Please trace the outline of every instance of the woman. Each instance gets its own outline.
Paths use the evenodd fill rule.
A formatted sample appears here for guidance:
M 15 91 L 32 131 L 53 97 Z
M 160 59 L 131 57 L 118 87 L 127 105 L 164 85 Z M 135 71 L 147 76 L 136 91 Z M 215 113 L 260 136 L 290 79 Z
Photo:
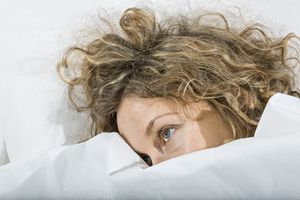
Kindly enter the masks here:
M 298 56 L 294 57 L 287 53 L 289 48 L 288 41 L 299 38 L 291 33 L 281 38 L 273 38 L 268 35 L 262 26 L 258 25 L 247 26 L 240 30 L 236 30 L 230 27 L 226 18 L 220 13 L 209 13 L 190 18 L 181 16 L 175 19 L 169 19 L 158 23 L 154 15 L 150 10 L 136 8 L 129 8 L 123 14 L 120 20 L 122 33 L 114 32 L 103 34 L 93 41 L 81 46 L 71 47 L 66 53 L 58 67 L 59 74 L 69 85 L 69 98 L 78 111 L 89 110 L 92 121 L 92 129 L 93 135 L 103 132 L 117 131 L 131 147 L 150 165 L 187 153 L 207 148 L 215 147 L 236 139 L 253 136 L 257 125 L 268 100 L 273 94 L 279 92 L 299 97 L 299 93 L 295 85 L 295 77 L 291 66 L 299 63 Z M 61 75 L 63 69 L 70 67 L 70 61 L 79 66 L 81 75 L 69 81 Z M 86 99 L 86 106 L 79 106 L 73 100 L 73 95 L 83 95 L 73 90 L 74 86 L 82 86 Z M 214 19 L 213 23 L 206 22 L 207 16 Z M 73 57 L 78 51 L 81 56 Z M 297 49 L 291 48 L 298 54 Z

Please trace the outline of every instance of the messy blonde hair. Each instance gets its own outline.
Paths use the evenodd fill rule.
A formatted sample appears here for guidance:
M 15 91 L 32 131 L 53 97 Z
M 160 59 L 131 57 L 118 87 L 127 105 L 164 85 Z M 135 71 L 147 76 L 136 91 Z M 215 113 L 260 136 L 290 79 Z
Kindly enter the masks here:
M 268 100 L 273 94 L 279 92 L 300 97 L 295 87 L 295 78 L 290 61 L 294 60 L 297 66 L 299 62 L 298 50 L 294 48 L 297 56 L 290 56 L 287 52 L 289 47 L 288 42 L 294 38 L 298 38 L 295 34 L 291 33 L 281 38 L 270 37 L 265 30 L 263 26 L 258 24 L 250 25 L 238 30 L 230 27 L 227 19 L 220 13 L 208 13 L 191 18 L 182 16 L 158 22 L 150 9 L 129 8 L 123 14 L 120 20 L 121 33 L 114 32 L 102 34 L 96 39 L 84 45 L 71 47 L 67 50 L 57 67 L 60 77 L 68 83 L 69 99 L 78 111 L 88 110 L 92 121 L 92 131 L 93 135 L 103 132 L 118 131 L 116 117 L 118 106 L 124 97 L 133 95 L 143 98 L 153 98 L 158 97 L 172 100 L 184 104 L 206 100 L 216 109 L 233 133 L 232 137 L 237 138 L 253 136 L 256 127 Z M 66 80 L 60 71 L 69 67 L 74 53 L 79 53 L 75 61 L 79 67 L 82 75 L 71 80 Z M 85 95 L 85 106 L 80 106 L 72 99 L 76 92 L 73 88 L 78 85 L 82 87 Z M 212 16 L 221 23 L 207 24 L 203 18 L 208 15 Z

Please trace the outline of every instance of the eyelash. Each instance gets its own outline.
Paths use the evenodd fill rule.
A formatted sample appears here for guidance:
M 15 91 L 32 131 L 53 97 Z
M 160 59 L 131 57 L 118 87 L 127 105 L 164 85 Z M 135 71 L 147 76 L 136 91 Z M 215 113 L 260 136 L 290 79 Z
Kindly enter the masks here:
M 151 160 L 150 156 L 149 156 L 146 154 L 139 154 L 140 157 L 150 166 L 154 165 L 152 164 L 152 160 Z

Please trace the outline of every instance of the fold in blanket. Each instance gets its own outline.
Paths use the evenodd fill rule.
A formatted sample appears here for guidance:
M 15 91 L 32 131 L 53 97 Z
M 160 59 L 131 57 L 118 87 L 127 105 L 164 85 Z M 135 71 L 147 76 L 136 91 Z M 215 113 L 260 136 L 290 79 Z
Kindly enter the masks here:
M 143 160 L 137 155 L 117 133 L 103 133 L 84 143 L 61 147 L 0 167 L 0 199 L 20 198 L 37 199 L 143 199 L 275 199 L 295 199 L 300 198 L 299 186 L 300 182 L 300 126 L 300 100 L 283 94 L 276 94 L 270 100 L 262 116 L 254 137 L 237 140 L 215 148 L 207 149 L 191 153 L 168 160 L 151 167 L 147 166 Z

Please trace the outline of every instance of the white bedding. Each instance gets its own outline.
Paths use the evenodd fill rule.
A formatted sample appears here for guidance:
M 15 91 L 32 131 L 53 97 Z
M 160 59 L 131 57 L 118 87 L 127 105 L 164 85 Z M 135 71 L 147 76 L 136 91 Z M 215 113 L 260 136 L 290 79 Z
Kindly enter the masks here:
M 0 132 L 0 166 L 5 164 L 9 162 L 8 156 L 6 150 L 6 146 L 5 142 L 4 137 Z
M 300 122 L 300 100 L 283 94 L 277 94 L 272 97 L 267 106 L 258 127 L 255 137 L 237 140 L 218 147 L 187 154 L 161 163 L 152 167 L 148 167 L 117 133 L 103 133 L 84 143 L 61 147 L 0 167 L 0 199 L 10 198 L 49 199 L 134 199 L 296 199 L 300 198 Z
M 242 13 L 246 21 L 250 20 L 261 22 L 274 29 L 275 34 L 281 35 L 291 31 L 300 34 L 299 11 L 300 1 L 290 0 L 283 1 L 279 0 L 267 1 L 249 0 L 176 0 L 176 6 L 173 1 L 163 0 L 142 1 L 134 0 L 76 0 L 45 0 L 41 1 L 27 0 L 2 0 L 0 4 L 0 41 L 1 69 L 0 78 L 0 166 L 10 161 L 10 164 L 0 167 L 0 199 L 21 198 L 38 199 L 42 198 L 59 199 L 70 197 L 74 198 L 91 199 L 98 197 L 102 199 L 152 199 L 190 199 L 194 197 L 200 198 L 267 199 L 300 199 L 298 188 L 300 184 L 299 145 L 299 100 L 279 95 L 272 98 L 258 127 L 255 137 L 232 142 L 220 147 L 190 154 L 170 160 L 149 168 L 143 162 L 116 133 L 107 133 L 100 135 L 85 143 L 69 146 L 59 147 L 79 140 L 86 127 L 86 116 L 77 114 L 66 105 L 64 86 L 57 78 L 54 68 L 60 53 L 73 42 L 75 31 L 89 25 L 84 23 L 103 9 L 117 13 L 131 6 L 144 5 L 152 7 L 157 11 L 166 11 L 170 14 L 176 11 L 188 11 L 192 8 L 217 9 L 225 7 L 230 8 L 235 5 L 247 11 Z

